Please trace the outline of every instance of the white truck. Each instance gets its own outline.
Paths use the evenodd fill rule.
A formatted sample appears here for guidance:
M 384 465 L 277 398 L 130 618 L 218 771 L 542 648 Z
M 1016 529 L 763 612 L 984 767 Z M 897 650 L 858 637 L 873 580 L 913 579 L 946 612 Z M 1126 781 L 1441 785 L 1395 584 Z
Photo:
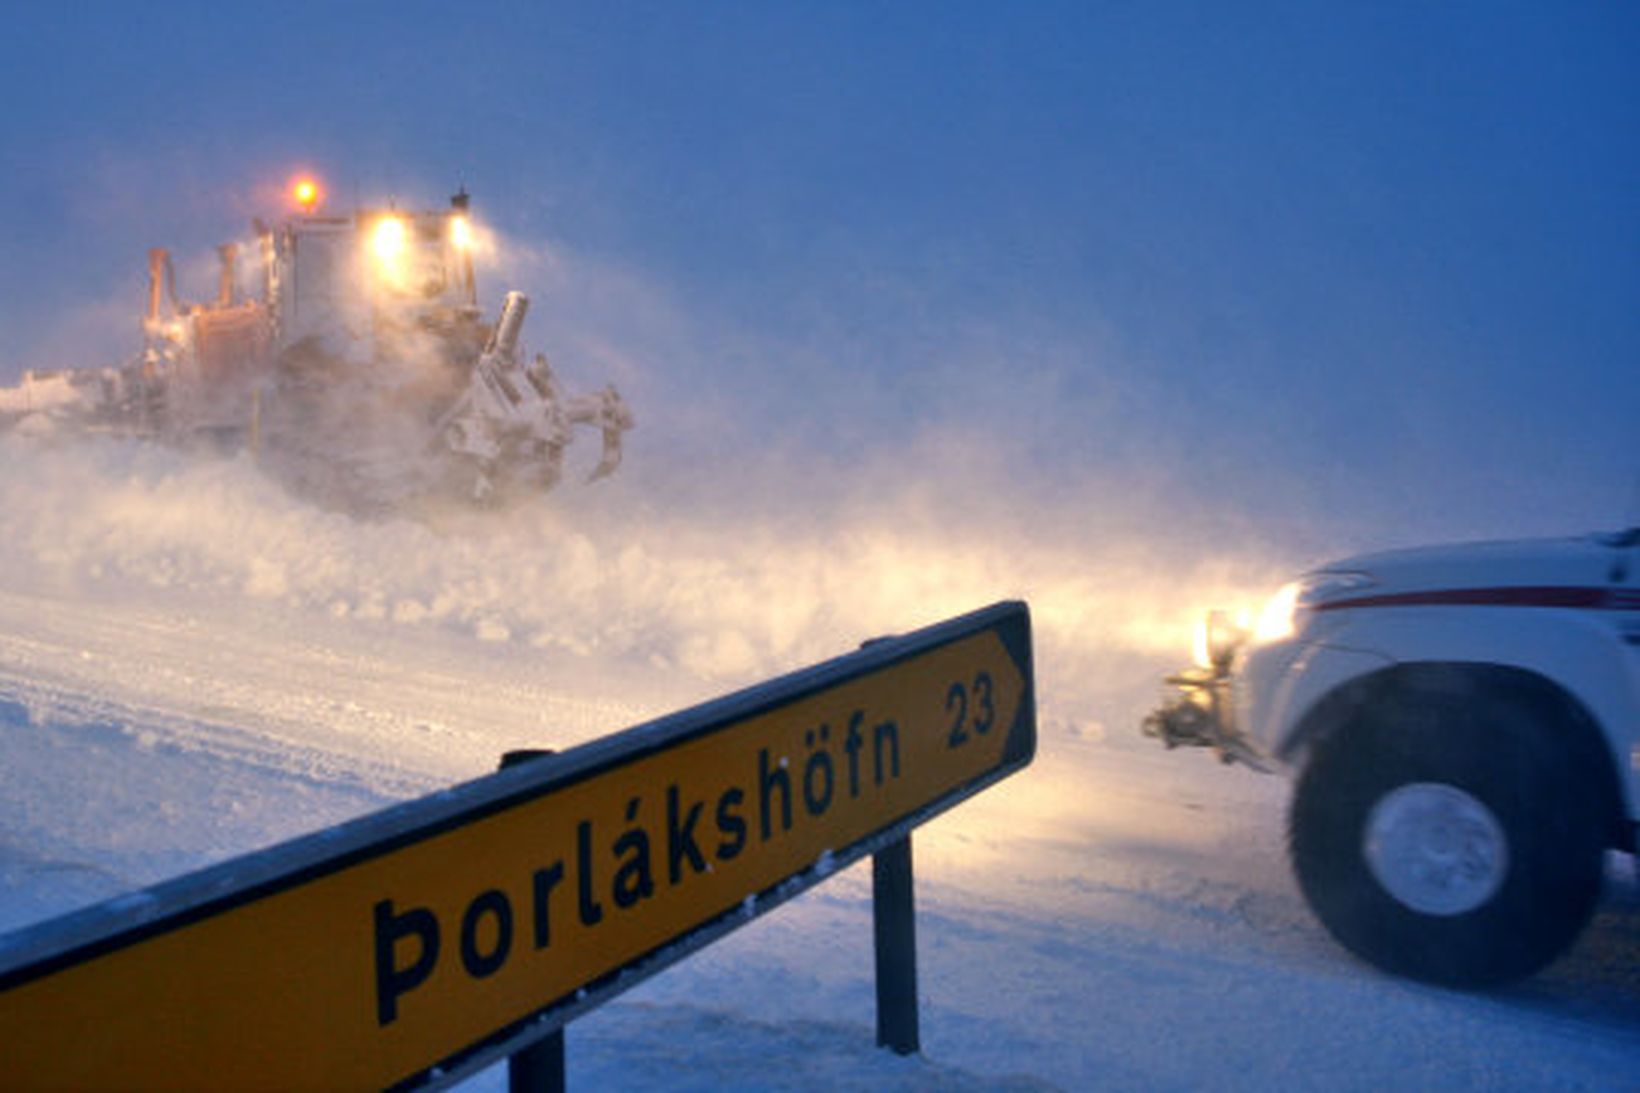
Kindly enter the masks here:
M 1470 544 L 1371 554 L 1324 565 L 1281 589 L 1254 619 L 1213 611 L 1199 633 L 1195 667 L 1168 680 L 1177 693 L 1145 719 L 1144 731 L 1168 744 L 1208 746 L 1222 758 L 1297 775 L 1289 815 L 1289 852 L 1302 893 L 1323 924 L 1348 950 L 1390 972 L 1451 987 L 1486 987 L 1532 975 L 1568 948 L 1587 924 L 1599 899 L 1608 849 L 1635 854 L 1640 837 L 1640 527 L 1625 532 L 1568 539 Z

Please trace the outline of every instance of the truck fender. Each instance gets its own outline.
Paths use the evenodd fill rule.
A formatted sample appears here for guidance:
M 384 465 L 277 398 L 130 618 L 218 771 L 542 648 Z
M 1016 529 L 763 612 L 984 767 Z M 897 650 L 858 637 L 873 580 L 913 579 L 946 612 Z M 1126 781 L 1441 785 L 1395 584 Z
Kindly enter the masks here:
M 1640 717 L 1631 652 L 1613 640 L 1609 627 L 1581 612 L 1547 612 L 1529 628 L 1477 625 L 1473 611 L 1459 613 L 1426 609 L 1374 612 L 1381 617 L 1331 633 L 1326 644 L 1307 648 L 1275 687 L 1278 734 L 1273 749 L 1283 762 L 1297 764 L 1318 735 L 1336 727 L 1380 687 L 1400 677 L 1386 667 L 1443 666 L 1474 674 L 1487 674 L 1493 685 L 1506 678 L 1543 694 L 1556 696 L 1566 717 L 1582 726 L 1610 773 L 1615 806 L 1631 821 L 1619 843 L 1633 842 L 1633 823 L 1640 811 L 1640 773 L 1634 766 Z M 1396 658 L 1362 652 L 1357 645 L 1399 650 Z M 1337 640 L 1349 641 L 1351 647 L 1333 647 Z

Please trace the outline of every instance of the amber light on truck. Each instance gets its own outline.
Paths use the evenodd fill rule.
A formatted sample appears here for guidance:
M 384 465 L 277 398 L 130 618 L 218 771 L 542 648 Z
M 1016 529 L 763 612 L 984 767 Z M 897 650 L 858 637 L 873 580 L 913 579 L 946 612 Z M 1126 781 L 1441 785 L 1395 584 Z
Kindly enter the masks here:
M 320 189 L 318 184 L 314 179 L 307 177 L 300 177 L 291 186 L 291 198 L 302 212 L 309 213 L 315 209 L 320 199 Z

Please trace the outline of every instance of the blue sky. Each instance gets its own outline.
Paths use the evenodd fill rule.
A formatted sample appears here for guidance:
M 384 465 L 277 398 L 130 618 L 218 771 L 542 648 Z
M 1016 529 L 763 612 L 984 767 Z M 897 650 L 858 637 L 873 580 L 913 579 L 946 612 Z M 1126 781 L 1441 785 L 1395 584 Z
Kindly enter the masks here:
M 1546 531 L 1615 523 L 1640 505 L 1640 14 L 1622 4 L 673 4 L 51 5 L 9 4 L 1 49 L 0 380 L 31 366 L 107 362 L 134 347 L 146 247 L 163 244 L 190 255 L 234 234 L 296 166 L 313 165 L 343 194 L 429 203 L 464 182 L 499 232 L 532 258 L 505 271 L 538 299 L 530 336 L 545 349 L 588 348 L 587 382 L 612 369 L 644 422 L 633 457 L 710 463 L 747 447 L 852 472 L 900 454 L 929 475 L 970 442 L 989 489 L 1027 488 L 1043 504 L 1091 505 L 1112 492 L 1147 491 L 1158 510 L 1215 505 L 1275 530 L 1324 519 L 1363 538 Z

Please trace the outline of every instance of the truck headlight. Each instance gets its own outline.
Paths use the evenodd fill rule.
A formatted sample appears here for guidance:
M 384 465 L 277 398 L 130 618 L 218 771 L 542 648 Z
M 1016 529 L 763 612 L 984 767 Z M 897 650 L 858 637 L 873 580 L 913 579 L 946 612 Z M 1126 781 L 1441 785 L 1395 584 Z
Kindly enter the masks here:
M 1309 574 L 1282 587 L 1264 605 L 1252 630 L 1252 640 L 1256 645 L 1285 640 L 1295 635 L 1308 610 L 1342 593 L 1358 590 L 1376 583 L 1370 575 L 1358 572 L 1322 571 Z
M 1299 600 L 1303 589 L 1302 582 L 1295 581 L 1284 585 L 1263 605 L 1253 629 L 1253 640 L 1262 643 L 1284 640 L 1296 633 L 1296 617 Z
M 1228 673 L 1237 653 L 1247 646 L 1258 646 L 1290 639 L 1297 633 L 1311 609 L 1341 593 L 1356 590 L 1376 583 L 1372 577 L 1364 573 L 1323 571 L 1306 575 L 1281 587 L 1263 605 L 1255 616 L 1221 610 L 1210 611 L 1196 629 L 1192 659 L 1198 666 L 1222 675 Z

